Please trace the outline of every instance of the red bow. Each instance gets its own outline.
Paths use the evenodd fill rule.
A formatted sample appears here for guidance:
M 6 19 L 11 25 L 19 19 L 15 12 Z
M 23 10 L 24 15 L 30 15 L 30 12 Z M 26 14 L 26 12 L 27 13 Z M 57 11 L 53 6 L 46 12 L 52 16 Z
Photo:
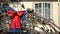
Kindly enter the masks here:
M 13 16 L 13 18 L 11 20 L 10 28 L 14 28 L 14 23 L 16 23 L 16 28 L 20 28 L 21 26 L 20 26 L 20 23 L 21 21 L 20 21 L 20 16 L 22 16 L 24 12 L 24 11 L 18 11 L 17 14 L 14 14 L 14 11 L 13 10 L 10 10 L 8 11 L 8 15 L 12 17 Z M 14 15 L 14 16 L 13 16 Z

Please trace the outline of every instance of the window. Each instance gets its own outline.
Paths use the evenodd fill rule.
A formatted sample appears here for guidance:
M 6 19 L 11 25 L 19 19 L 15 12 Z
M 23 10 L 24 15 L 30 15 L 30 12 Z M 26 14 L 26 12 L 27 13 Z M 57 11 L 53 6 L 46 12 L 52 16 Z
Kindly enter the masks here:
M 35 7 L 37 10 L 38 6 L 37 8 L 38 4 L 35 4 Z
M 35 6 L 35 12 L 39 15 L 37 16 L 41 16 L 48 19 L 49 17 L 50 19 L 50 3 L 36 3 Z
M 41 17 L 41 6 L 42 8 L 41 3 L 37 3 L 36 5 L 35 3 L 35 9 L 36 13 L 38 13 Z

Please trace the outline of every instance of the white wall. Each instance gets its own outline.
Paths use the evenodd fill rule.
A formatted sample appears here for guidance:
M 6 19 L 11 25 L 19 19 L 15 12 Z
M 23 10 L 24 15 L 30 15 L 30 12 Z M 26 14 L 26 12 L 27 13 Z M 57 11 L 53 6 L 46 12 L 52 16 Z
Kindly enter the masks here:
M 60 28 L 60 1 L 59 3 L 58 7 L 59 5 L 58 10 L 59 10 L 58 15 L 58 24 Z
M 9 5 L 10 7 L 17 11 L 21 10 L 21 2 L 11 2 Z
M 33 2 L 21 2 L 22 5 L 23 3 L 26 9 L 29 8 L 33 8 Z
M 53 14 L 53 19 L 56 25 L 58 25 L 58 2 L 53 2 L 52 4 L 53 8 L 52 6 L 53 10 L 52 8 Z
M 33 2 L 17 2 L 20 3 L 18 5 L 18 7 L 16 2 L 13 2 L 9 4 L 10 6 L 11 7 L 15 9 L 18 10 L 16 9 L 20 9 L 21 11 L 22 7 L 21 9 L 21 4 L 24 4 L 26 10 L 28 8 L 33 8 Z M 16 7 L 17 6 L 17 8 L 14 8 L 13 4 L 14 6 L 14 3 Z

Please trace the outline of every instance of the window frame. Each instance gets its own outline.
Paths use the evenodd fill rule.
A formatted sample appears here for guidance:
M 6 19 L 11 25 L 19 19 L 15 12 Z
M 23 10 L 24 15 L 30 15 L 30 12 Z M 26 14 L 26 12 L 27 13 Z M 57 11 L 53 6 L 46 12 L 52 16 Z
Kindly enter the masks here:
M 43 3 L 47 3 L 50 4 L 50 14 L 49 12 L 50 17 L 48 17 L 51 18 L 51 10 L 52 6 L 51 8 L 51 2 L 35 2 L 34 5 L 37 4 L 41 3 L 43 7 Z M 42 14 L 40 15 L 45 18 L 46 18 L 44 15 L 45 10 L 44 9 L 42 6 L 41 10 Z M 34 6 L 34 11 L 36 9 Z M 37 12 L 36 10 L 35 12 Z M 48 13 L 47 12 L 47 14 L 48 14 Z M 48 18 L 47 18 L 47 19 L 48 19 Z

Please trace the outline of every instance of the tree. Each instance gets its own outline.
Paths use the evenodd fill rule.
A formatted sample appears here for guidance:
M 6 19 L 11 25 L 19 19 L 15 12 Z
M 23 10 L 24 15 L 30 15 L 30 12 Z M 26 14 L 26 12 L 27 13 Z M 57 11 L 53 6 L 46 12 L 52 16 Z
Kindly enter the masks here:
M 9 3 L 11 1 L 9 0 L 0 0 L 0 4 L 1 2 L 5 3 Z
M 23 0 L 21 0 L 9 0 L 12 2 L 19 2 Z

